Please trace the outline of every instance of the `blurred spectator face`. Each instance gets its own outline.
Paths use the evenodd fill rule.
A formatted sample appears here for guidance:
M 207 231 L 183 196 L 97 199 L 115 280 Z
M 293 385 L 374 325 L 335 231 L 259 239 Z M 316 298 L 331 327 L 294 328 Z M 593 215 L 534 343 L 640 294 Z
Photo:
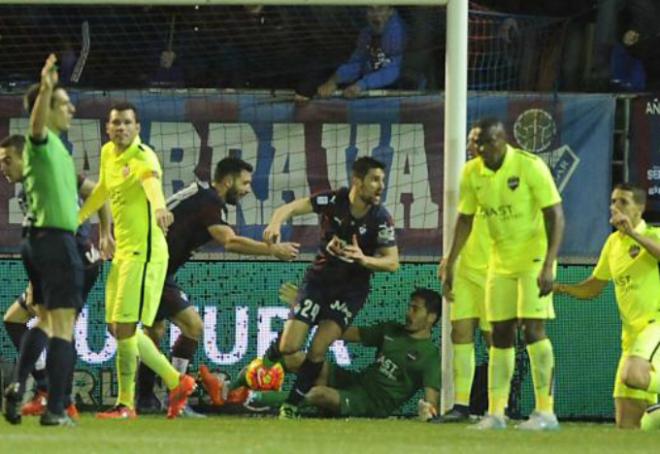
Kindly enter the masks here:
M 160 66 L 165 69 L 167 69 L 171 68 L 174 62 L 176 55 L 173 51 L 169 50 L 166 50 L 161 53 L 160 60 Z
M 373 31 L 377 34 L 382 34 L 386 24 L 392 14 L 394 10 L 391 6 L 368 6 L 366 16 L 367 20 Z

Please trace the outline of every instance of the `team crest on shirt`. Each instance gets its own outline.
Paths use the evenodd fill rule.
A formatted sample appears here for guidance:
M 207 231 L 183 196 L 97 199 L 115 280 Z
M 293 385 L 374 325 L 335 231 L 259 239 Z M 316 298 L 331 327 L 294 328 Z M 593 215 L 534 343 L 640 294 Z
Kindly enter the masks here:
M 124 178 L 127 178 L 130 174 L 130 167 L 127 165 L 125 165 L 122 169 L 122 174 Z
M 520 178 L 516 176 L 514 176 L 507 179 L 507 185 L 512 191 L 518 188 L 520 183 Z
M 635 258 L 640 254 L 641 250 L 641 249 L 639 245 L 633 245 L 629 248 L 628 252 L 631 258 Z

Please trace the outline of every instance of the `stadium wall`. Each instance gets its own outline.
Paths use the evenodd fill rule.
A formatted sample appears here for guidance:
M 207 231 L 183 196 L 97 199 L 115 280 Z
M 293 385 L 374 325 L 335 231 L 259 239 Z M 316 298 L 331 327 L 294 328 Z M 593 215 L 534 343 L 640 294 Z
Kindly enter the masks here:
M 204 336 L 190 370 L 195 372 L 202 363 L 233 376 L 254 357 L 262 354 L 282 326 L 289 310 L 277 299 L 277 288 L 285 281 L 299 282 L 307 264 L 302 262 L 293 263 L 234 261 L 195 261 L 184 266 L 177 277 L 179 283 L 199 310 L 205 323 Z M 605 419 L 613 416 L 611 392 L 619 351 L 620 326 L 612 289 L 609 285 L 599 299 L 589 302 L 576 301 L 563 297 L 555 297 L 557 320 L 549 324 L 549 331 L 556 353 L 556 405 L 558 417 L 566 418 Z M 76 369 L 75 390 L 78 403 L 85 408 L 114 405 L 116 393 L 114 366 L 115 342 L 105 330 L 103 303 L 103 285 L 108 269 L 107 265 L 76 325 L 76 344 L 79 357 Z M 439 290 L 435 263 L 406 263 L 396 274 L 376 273 L 369 301 L 355 321 L 356 326 L 387 320 L 403 320 L 409 293 L 419 285 Z M 0 259 L 0 307 L 4 312 L 26 285 L 26 277 L 20 259 Z M 524 375 L 514 377 L 514 398 L 512 411 L 526 415 L 533 409 L 533 390 L 523 346 L 519 345 L 518 360 Z M 332 347 L 330 359 L 345 367 L 361 369 L 374 360 L 374 350 L 338 342 Z M 591 268 L 584 266 L 564 266 L 559 269 L 558 280 L 575 283 L 589 275 Z M 0 357 L 12 361 L 15 357 L 15 351 L 4 329 L 0 329 Z M 414 399 L 402 409 L 402 414 L 415 414 Z M 485 350 L 480 345 L 479 363 L 485 362 Z M 176 338 L 171 329 L 164 346 Z M 438 341 L 440 333 L 436 331 L 435 336 Z

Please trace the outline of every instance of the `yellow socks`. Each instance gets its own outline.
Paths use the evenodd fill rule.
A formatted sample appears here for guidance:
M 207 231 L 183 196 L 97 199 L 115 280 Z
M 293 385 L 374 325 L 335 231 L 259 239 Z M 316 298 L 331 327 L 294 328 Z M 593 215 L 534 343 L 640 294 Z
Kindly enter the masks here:
M 169 390 L 174 389 L 179 383 L 180 374 L 171 364 L 154 343 L 141 329 L 137 329 L 135 338 L 137 338 L 137 347 L 139 351 L 139 355 L 142 362 L 156 373 L 161 378 Z
M 504 411 L 508 403 L 511 380 L 513 376 L 515 364 L 515 350 L 513 347 L 503 349 L 491 347 L 489 353 L 490 357 L 489 361 L 488 378 L 489 402 L 489 415 L 504 416 Z
M 530 360 L 536 403 L 536 410 L 541 412 L 554 413 L 554 400 L 553 396 L 554 388 L 554 357 L 552 345 L 549 339 L 545 339 L 526 346 Z
M 135 384 L 135 379 L 137 367 L 138 349 L 138 342 L 137 338 L 134 334 L 132 337 L 126 339 L 118 340 L 117 345 L 116 364 L 118 379 L 118 386 L 119 390 L 117 403 L 122 404 L 130 408 L 134 408 Z
M 475 348 L 473 342 L 468 344 L 453 344 L 454 398 L 454 404 L 468 406 L 470 402 L 470 396 L 475 370 Z

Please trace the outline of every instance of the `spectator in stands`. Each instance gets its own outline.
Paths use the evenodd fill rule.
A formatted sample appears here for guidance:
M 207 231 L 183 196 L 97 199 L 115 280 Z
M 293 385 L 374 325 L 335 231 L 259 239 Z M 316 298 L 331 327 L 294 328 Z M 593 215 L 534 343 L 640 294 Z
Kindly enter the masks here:
M 627 0 L 625 9 L 623 29 L 621 41 L 630 54 L 642 62 L 646 75 L 646 88 L 653 90 L 660 89 L 660 6 L 656 0 Z
M 366 15 L 368 26 L 362 29 L 359 35 L 356 48 L 349 60 L 338 68 L 328 80 L 317 88 L 317 94 L 322 97 L 329 97 L 341 85 L 345 86 L 342 94 L 349 99 L 355 97 L 365 90 L 389 87 L 397 83 L 400 75 L 406 39 L 406 33 L 404 23 L 394 8 L 390 6 L 368 6 Z

